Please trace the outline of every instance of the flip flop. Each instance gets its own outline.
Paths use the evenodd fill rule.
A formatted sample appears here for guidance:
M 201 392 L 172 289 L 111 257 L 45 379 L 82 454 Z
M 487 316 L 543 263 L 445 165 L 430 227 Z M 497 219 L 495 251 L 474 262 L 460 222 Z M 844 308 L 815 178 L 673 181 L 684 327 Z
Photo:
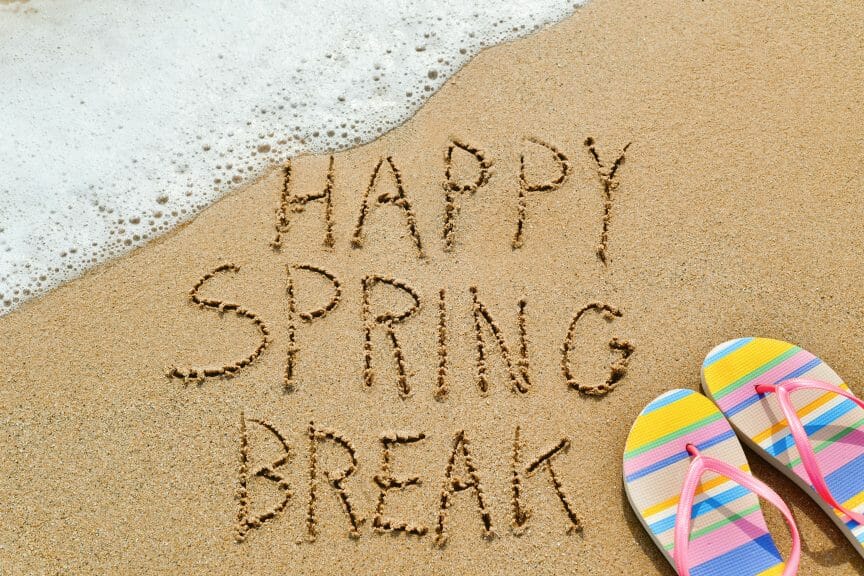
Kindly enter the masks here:
M 838 375 L 823 361 L 808 351 L 787 342 L 765 338 L 741 338 L 724 343 L 712 350 L 704 362 L 702 372 L 703 388 L 728 418 L 742 440 L 810 495 L 828 514 L 859 552 L 864 557 L 864 437 L 864 403 L 853 394 Z
M 728 422 L 710 399 L 694 391 L 678 389 L 665 393 L 646 406 L 634 422 L 626 443 L 624 457 L 624 487 L 630 504 L 648 533 L 680 576 L 790 576 L 796 574 L 800 558 L 800 537 L 790 510 L 774 491 L 751 475 L 743 449 Z M 792 550 L 785 566 L 766 525 L 757 495 L 778 508 L 786 520 L 792 535 Z

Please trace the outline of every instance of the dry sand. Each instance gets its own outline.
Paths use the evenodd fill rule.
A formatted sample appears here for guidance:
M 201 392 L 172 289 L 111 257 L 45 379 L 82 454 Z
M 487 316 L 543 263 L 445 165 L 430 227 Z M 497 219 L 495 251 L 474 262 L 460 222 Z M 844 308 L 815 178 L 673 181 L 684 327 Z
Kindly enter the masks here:
M 700 362 L 714 343 L 745 334 L 792 340 L 823 356 L 859 392 L 864 376 L 864 325 L 861 308 L 864 69 L 864 6 L 859 2 L 594 1 L 563 23 L 524 40 L 485 51 L 452 79 L 410 122 L 369 145 L 335 155 L 332 191 L 333 249 L 325 247 L 324 201 L 293 213 L 280 250 L 273 249 L 284 171 L 276 168 L 253 186 L 225 198 L 173 234 L 24 306 L 0 321 L 0 439 L 0 565 L 4 574 L 194 573 L 199 574 L 673 574 L 625 504 L 621 484 L 621 453 L 630 423 L 646 402 L 671 387 L 698 387 Z M 808 497 L 754 456 L 753 469 L 792 503 L 805 543 L 801 574 L 837 576 L 864 572 L 864 562 Z M 491 164 L 489 181 L 474 193 L 454 191 L 452 251 L 444 252 L 446 153 L 452 138 L 480 149 Z M 590 309 L 576 324 L 569 351 L 573 381 L 598 387 L 624 350 L 609 350 L 610 338 L 633 346 L 626 373 L 609 394 L 594 397 L 568 387 L 561 365 L 568 327 L 577 311 L 595 301 L 621 311 L 610 320 Z M 392 477 L 420 477 L 420 484 L 388 492 L 384 515 L 427 534 L 379 533 L 374 529 L 385 436 L 424 434 L 424 440 L 389 447 Z M 533 512 L 518 530 L 513 528 L 513 440 L 518 425 L 522 447 L 518 470 L 567 437 L 570 443 L 550 460 L 573 516 L 567 514 L 544 464 L 520 478 L 520 502 Z M 481 312 L 488 391 L 479 389 L 471 286 L 507 344 L 512 378 Z M 328 157 L 296 158 L 288 194 L 322 194 Z M 413 306 L 405 290 L 371 279 L 364 306 L 363 277 L 389 276 L 415 289 L 421 306 L 393 327 L 405 367 L 401 382 L 388 332 L 388 319 Z M 407 203 L 401 202 L 386 158 L 368 200 L 362 247 L 351 247 L 364 194 L 376 165 L 388 156 L 399 170 Z M 439 510 L 455 439 L 463 430 L 470 450 L 470 468 L 460 446 L 449 478 L 461 477 L 439 535 Z M 232 377 L 191 381 L 165 376 L 169 371 L 234 365 L 252 354 L 255 359 Z M 286 266 L 319 266 L 337 277 L 342 293 L 333 310 L 308 322 L 299 315 L 328 304 L 332 283 L 314 270 L 292 267 L 293 313 Z M 467 183 L 478 173 L 478 162 L 457 148 L 450 181 Z M 446 374 L 440 371 L 439 294 L 446 288 Z M 515 250 L 522 154 L 525 168 L 523 245 Z M 606 264 L 598 256 L 607 190 L 611 198 Z M 315 445 L 314 542 L 310 542 L 310 446 Z M 293 325 L 295 343 L 293 392 L 283 387 Z M 789 544 L 781 519 L 769 509 L 770 524 L 782 548 Z M 241 486 L 241 412 L 245 417 L 246 497 Z M 523 360 L 517 311 L 523 298 L 528 363 Z M 188 291 L 224 263 L 235 265 L 205 281 L 193 305 Z M 281 507 L 288 485 L 293 496 L 259 528 L 249 518 Z M 625 160 L 607 187 L 603 178 L 629 142 Z M 364 370 L 366 326 L 371 328 L 371 370 Z M 214 301 L 238 303 L 246 312 L 213 310 Z M 257 421 L 268 421 L 290 448 L 288 461 L 275 435 Z M 350 498 L 356 530 L 339 497 L 339 486 Z M 531 186 L 557 180 L 566 162 L 565 181 L 538 192 Z M 450 392 L 436 399 L 441 373 Z M 349 464 L 349 444 L 358 464 L 343 478 Z M 584 142 L 591 136 L 602 167 Z M 554 145 L 561 157 L 531 139 Z

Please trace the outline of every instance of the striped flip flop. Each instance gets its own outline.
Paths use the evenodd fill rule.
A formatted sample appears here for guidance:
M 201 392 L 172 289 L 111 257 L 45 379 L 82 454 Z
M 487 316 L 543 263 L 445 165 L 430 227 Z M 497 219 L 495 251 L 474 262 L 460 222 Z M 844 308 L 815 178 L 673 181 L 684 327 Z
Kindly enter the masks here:
M 650 403 L 635 420 L 627 439 L 624 456 L 624 485 L 629 502 L 648 533 L 680 576 L 788 576 L 796 574 L 800 557 L 800 540 L 791 512 L 775 492 L 751 475 L 743 449 L 729 423 L 711 400 L 696 392 L 678 389 L 665 393 Z M 757 495 L 776 506 L 784 514 L 792 535 L 793 547 L 785 566 L 766 525 Z
M 740 338 L 722 344 L 709 353 L 703 364 L 702 377 L 704 390 L 718 405 L 744 442 L 808 493 L 829 515 L 859 552 L 864 555 L 864 436 L 864 402 L 856 397 L 828 365 L 810 352 L 787 342 L 765 338 Z

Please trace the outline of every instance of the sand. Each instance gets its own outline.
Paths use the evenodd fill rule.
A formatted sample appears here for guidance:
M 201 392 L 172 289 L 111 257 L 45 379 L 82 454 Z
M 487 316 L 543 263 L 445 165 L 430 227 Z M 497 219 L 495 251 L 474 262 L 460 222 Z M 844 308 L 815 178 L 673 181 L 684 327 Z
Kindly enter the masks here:
M 646 402 L 672 387 L 698 388 L 700 361 L 716 343 L 744 334 L 793 340 L 826 359 L 859 393 L 864 374 L 862 298 L 862 206 L 864 7 L 859 3 L 634 2 L 595 0 L 562 23 L 519 42 L 485 50 L 441 89 L 409 122 L 371 144 L 335 155 L 328 186 L 328 156 L 294 158 L 283 205 L 284 167 L 275 167 L 252 186 L 225 198 L 173 233 L 52 292 L 0 320 L 0 435 L 1 567 L 8 574 L 254 574 L 673 574 L 625 504 L 620 459 L 629 425 Z M 752 469 L 792 504 L 805 544 L 801 574 L 861 574 L 864 562 L 806 495 L 751 454 Z M 789 541 L 779 515 L 768 509 L 769 523 L 783 550 Z M 327 247 L 326 197 L 329 189 L 333 246 Z M 522 213 L 521 247 L 513 248 Z M 301 205 L 290 197 L 321 196 Z

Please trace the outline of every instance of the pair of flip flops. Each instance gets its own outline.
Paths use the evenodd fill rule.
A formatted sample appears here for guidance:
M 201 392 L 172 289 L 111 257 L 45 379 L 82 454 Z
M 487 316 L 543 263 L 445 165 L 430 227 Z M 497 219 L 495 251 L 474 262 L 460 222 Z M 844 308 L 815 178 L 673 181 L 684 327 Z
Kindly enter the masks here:
M 640 521 L 680 576 L 790 576 L 796 574 L 800 557 L 800 538 L 790 510 L 774 491 L 751 474 L 739 439 L 797 484 L 823 508 L 860 553 L 864 552 L 864 402 L 853 395 L 838 375 L 822 360 L 794 344 L 766 338 L 742 338 L 723 343 L 710 352 L 702 365 L 702 384 L 706 397 L 692 390 L 672 390 L 655 399 L 639 414 L 628 436 L 624 456 L 624 490 Z M 779 508 L 792 534 L 792 549 L 784 563 L 765 522 L 758 497 Z

